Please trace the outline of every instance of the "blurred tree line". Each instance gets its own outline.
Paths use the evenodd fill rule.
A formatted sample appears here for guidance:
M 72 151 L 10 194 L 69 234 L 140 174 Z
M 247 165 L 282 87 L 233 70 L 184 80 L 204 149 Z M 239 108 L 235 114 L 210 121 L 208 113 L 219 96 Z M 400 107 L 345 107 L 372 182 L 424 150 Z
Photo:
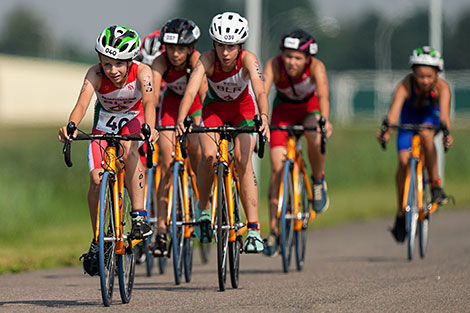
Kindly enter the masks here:
M 269 58 L 279 53 L 279 41 L 283 34 L 295 28 L 302 28 L 314 35 L 319 45 L 318 58 L 324 61 L 329 70 L 374 69 L 378 67 L 382 57 L 389 59 L 385 65 L 394 69 L 402 69 L 407 68 L 408 57 L 413 48 L 428 44 L 429 32 L 428 13 L 426 8 L 399 19 L 389 19 L 375 11 L 366 12 L 361 18 L 341 24 L 333 17 L 320 16 L 317 12 L 314 2 L 307 0 L 292 0 L 288 1 L 263 1 L 261 54 L 259 58 L 264 62 Z M 79 62 L 93 63 L 96 59 L 93 48 L 83 51 L 72 42 L 73 38 L 61 39 L 60 44 L 54 41 L 44 20 L 28 7 L 18 6 L 10 12 L 3 22 L 3 35 L 0 41 L 0 53 L 23 55 L 68 60 Z M 196 47 L 200 52 L 213 48 L 208 34 L 208 29 L 213 16 L 224 11 L 234 11 L 246 16 L 244 5 L 244 1 L 234 0 L 198 0 L 196 5 L 192 0 L 179 0 L 175 14 L 167 19 L 178 16 L 193 19 L 200 28 L 202 35 Z M 461 14 L 459 20 L 450 25 L 444 20 L 443 31 L 443 52 L 446 70 L 470 69 L 470 60 L 468 53 L 470 46 L 468 35 L 470 31 L 470 8 Z M 154 26 L 159 30 L 164 21 Z

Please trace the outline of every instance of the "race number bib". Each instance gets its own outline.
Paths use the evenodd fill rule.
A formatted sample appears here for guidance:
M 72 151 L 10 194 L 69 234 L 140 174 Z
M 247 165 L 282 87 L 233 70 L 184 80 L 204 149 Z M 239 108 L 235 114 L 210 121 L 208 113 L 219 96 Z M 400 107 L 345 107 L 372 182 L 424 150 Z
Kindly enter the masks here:
M 99 119 L 97 124 L 96 129 L 107 133 L 111 133 L 115 134 L 119 132 L 127 123 L 139 115 L 139 111 L 130 111 L 125 113 L 121 113 L 117 114 L 101 110 L 99 115 Z

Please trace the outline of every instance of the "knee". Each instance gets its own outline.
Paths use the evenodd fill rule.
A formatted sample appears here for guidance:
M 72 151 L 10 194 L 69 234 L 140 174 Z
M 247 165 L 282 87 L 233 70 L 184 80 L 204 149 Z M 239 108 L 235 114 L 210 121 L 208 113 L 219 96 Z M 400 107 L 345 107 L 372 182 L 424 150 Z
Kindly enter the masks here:
M 100 188 L 101 181 L 101 177 L 100 173 L 91 173 L 90 178 L 90 191 L 98 193 Z
M 203 166 L 205 168 L 210 168 L 215 162 L 216 158 L 216 154 L 209 153 L 205 153 L 201 156 L 200 165 Z
M 242 175 L 252 168 L 250 159 L 247 158 L 242 156 L 242 157 L 235 158 L 234 163 L 237 173 L 238 173 L 241 175 Z

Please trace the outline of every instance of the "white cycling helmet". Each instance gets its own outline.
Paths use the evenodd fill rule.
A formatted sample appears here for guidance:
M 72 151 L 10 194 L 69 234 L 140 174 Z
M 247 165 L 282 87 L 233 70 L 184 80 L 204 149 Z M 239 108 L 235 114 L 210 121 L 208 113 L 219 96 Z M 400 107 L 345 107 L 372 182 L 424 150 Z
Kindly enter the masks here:
M 215 16 L 212 20 L 209 30 L 209 34 L 212 40 L 216 41 L 223 44 L 242 44 L 247 40 L 249 31 L 248 25 L 248 21 L 237 13 L 231 12 L 225 12 Z
M 156 31 L 146 36 L 143 40 L 142 45 L 140 49 L 140 55 L 143 63 L 151 66 L 153 62 L 161 53 L 163 49 L 163 46 L 160 39 L 160 30 L 156 30 Z
M 410 67 L 417 65 L 423 65 L 427 66 L 436 67 L 440 71 L 442 71 L 444 66 L 444 62 L 439 51 L 435 50 L 428 46 L 424 46 L 421 48 L 414 49 L 410 57 L 409 62 Z
M 99 53 L 110 58 L 117 60 L 129 60 L 134 58 L 138 54 L 140 46 L 140 38 L 136 31 L 128 27 L 113 25 L 104 29 L 98 37 L 96 41 L 95 50 Z

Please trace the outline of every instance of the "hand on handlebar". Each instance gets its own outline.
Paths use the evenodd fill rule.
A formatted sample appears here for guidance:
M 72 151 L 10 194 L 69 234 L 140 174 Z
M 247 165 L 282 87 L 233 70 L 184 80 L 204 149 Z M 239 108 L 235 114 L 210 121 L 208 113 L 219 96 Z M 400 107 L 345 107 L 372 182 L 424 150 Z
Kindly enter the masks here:
M 260 132 L 261 131 L 263 136 L 265 137 L 267 142 L 270 142 L 270 132 L 268 116 L 266 114 L 262 114 L 261 116 L 262 124 L 260 128 Z
M 448 135 L 443 137 L 443 142 L 444 146 L 446 149 L 450 148 L 453 144 L 453 138 L 449 133 Z
M 327 120 L 325 126 L 327 139 L 328 137 L 329 139 L 332 134 L 333 132 L 333 127 L 331 123 Z
M 67 141 L 72 142 L 74 137 L 75 139 L 78 133 L 76 126 L 75 128 L 72 136 L 70 137 L 68 134 L 67 126 L 64 126 L 59 129 L 58 138 L 60 142 L 65 143 L 66 143 Z M 69 124 L 70 126 L 70 123 Z

